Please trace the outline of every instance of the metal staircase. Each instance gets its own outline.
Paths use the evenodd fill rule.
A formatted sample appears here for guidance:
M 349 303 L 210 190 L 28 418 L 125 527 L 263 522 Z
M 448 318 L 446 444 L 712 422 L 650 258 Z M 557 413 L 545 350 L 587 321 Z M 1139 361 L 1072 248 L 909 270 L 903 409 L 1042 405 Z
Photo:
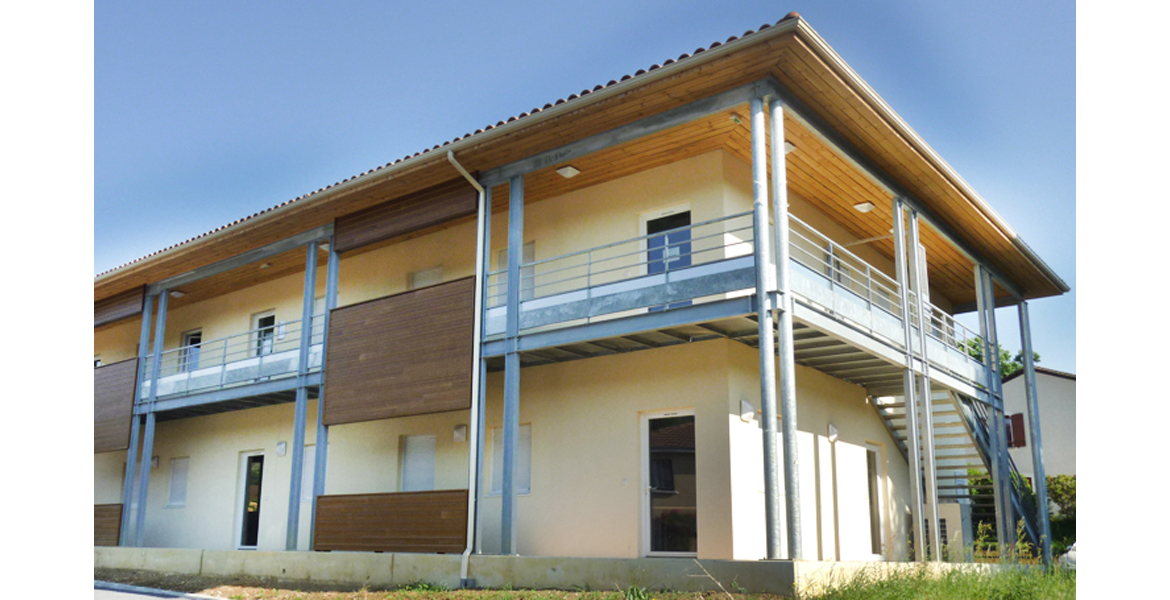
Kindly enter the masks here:
M 979 522 L 995 523 L 994 493 L 990 480 L 989 412 L 986 406 L 975 400 L 948 390 L 934 389 L 931 395 L 935 444 L 935 471 L 940 503 L 957 503 L 969 506 L 974 530 Z M 1023 520 L 1025 533 L 1033 544 L 1037 544 L 1039 539 L 1034 496 L 1009 457 L 1012 485 L 1011 503 L 1013 510 L 1012 522 Z M 901 396 L 876 398 L 874 406 L 904 456 L 908 455 L 905 397 Z

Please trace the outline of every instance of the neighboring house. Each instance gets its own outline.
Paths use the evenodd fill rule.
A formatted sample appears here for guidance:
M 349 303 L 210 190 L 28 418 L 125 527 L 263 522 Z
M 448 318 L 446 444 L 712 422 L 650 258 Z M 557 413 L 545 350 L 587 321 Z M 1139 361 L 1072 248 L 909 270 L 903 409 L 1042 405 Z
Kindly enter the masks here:
M 932 505 L 962 506 L 967 464 L 1006 457 L 996 450 L 996 375 L 963 351 L 970 333 L 951 317 L 966 310 L 991 318 L 990 305 L 1059 295 L 1069 290 L 958 175 L 797 15 L 572 96 L 329 186 L 95 277 L 95 544 L 216 549 L 362 550 L 593 557 L 693 556 L 701 558 L 903 559 L 930 543 Z M 906 411 L 906 384 L 926 376 L 932 401 L 920 451 Z
M 1040 418 L 1041 445 L 1046 476 L 1063 475 L 1076 475 L 1076 375 L 1037 366 L 1035 370 L 1035 377 Z M 1020 473 L 1031 481 L 1033 477 L 1031 425 L 1027 410 L 1024 372 L 1020 370 L 1003 380 L 1004 403 L 1009 427 L 1009 452 Z

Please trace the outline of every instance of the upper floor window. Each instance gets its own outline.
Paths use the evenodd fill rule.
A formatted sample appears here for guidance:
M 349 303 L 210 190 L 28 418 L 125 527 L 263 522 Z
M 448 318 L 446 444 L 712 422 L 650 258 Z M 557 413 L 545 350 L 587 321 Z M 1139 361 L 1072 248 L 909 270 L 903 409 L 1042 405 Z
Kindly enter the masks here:
M 520 274 L 520 297 L 521 301 L 535 298 L 535 266 L 521 267 Z M 531 263 L 535 261 L 535 241 L 529 241 L 522 246 L 521 264 Z M 506 270 L 508 265 L 508 249 L 504 248 L 497 251 L 497 264 L 496 268 Z M 499 305 L 504 304 L 503 296 L 491 305 Z M 506 281 L 505 277 L 501 277 L 499 281 Z M 503 292 L 502 289 L 495 293 Z
M 200 351 L 202 340 L 202 333 L 201 329 L 196 329 L 182 334 L 182 347 L 180 353 L 180 370 L 185 371 L 190 371 L 198 368 Z
M 252 316 L 253 340 L 253 347 L 252 356 L 258 356 L 266 355 L 272 353 L 276 336 L 276 322 L 274 310 L 270 310 L 255 314 Z

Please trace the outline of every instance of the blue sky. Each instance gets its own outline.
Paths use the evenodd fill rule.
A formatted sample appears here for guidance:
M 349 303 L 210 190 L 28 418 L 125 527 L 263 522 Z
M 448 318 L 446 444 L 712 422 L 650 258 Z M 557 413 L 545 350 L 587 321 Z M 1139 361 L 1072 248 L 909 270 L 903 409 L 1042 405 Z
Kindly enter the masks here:
M 794 9 L 1065 279 L 1074 292 L 1031 303 L 1034 343 L 1045 367 L 1076 372 L 1076 20 L 1072 2 L 802 2 L 587 2 L 357 2 L 321 4 L 279 2 L 97 3 L 94 7 L 94 273 L 101 272 L 255 212 L 581 90 L 777 20 Z M 1015 309 L 999 310 L 1004 345 L 1018 349 Z

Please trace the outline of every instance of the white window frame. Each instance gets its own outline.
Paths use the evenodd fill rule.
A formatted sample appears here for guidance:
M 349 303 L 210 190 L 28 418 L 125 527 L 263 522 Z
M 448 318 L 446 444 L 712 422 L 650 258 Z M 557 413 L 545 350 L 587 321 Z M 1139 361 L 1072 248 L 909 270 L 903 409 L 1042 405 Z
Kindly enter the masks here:
M 419 491 L 435 491 L 435 486 L 437 459 L 437 436 L 433 434 L 400 435 L 399 470 L 399 484 L 398 488 L 400 492 Z M 429 456 L 421 454 L 417 455 L 417 459 L 421 460 L 423 466 L 429 466 L 429 470 L 423 471 L 424 481 L 430 485 L 416 486 L 414 481 L 408 479 L 407 466 L 412 463 L 413 452 L 419 452 L 425 448 L 429 450 Z M 423 446 L 412 446 L 416 449 L 411 452 L 412 441 L 423 442 Z
M 193 370 L 189 362 L 190 356 L 190 349 L 195 346 L 199 346 L 199 350 L 196 355 L 196 359 L 194 368 L 198 369 L 198 361 L 201 356 L 201 349 L 203 338 L 202 328 L 196 328 L 182 333 L 181 338 L 181 344 L 179 360 L 179 370 L 185 372 Z M 199 341 L 193 345 L 190 340 L 196 336 L 199 336 Z
M 887 553 L 889 537 L 888 527 L 889 521 L 887 514 L 886 487 L 886 450 L 885 445 L 867 442 L 865 448 L 867 455 L 872 452 L 876 455 L 877 503 L 879 542 L 880 553 L 871 556 L 875 559 L 884 560 Z M 865 476 L 869 477 L 868 468 Z M 867 480 L 867 490 L 870 485 Z
M 276 320 L 276 316 L 275 309 L 269 309 L 255 313 L 251 315 L 251 329 L 252 333 L 249 340 L 249 348 L 248 357 L 254 357 L 268 355 L 274 353 L 276 344 L 279 325 Z M 261 342 L 260 329 L 260 321 L 268 317 L 273 317 L 273 322 L 269 348 L 267 352 L 263 352 L 260 346 Z
M 519 429 L 519 443 L 518 454 L 516 458 L 516 469 L 517 479 L 515 483 L 517 495 L 530 495 L 532 487 L 531 481 L 532 477 L 531 449 L 532 445 L 532 423 L 521 423 Z M 491 427 L 491 454 L 488 492 L 487 496 L 502 496 L 503 458 L 503 426 Z M 522 480 L 521 475 L 527 473 L 527 481 Z
M 521 285 L 520 290 L 520 301 L 529 300 L 535 298 L 535 266 L 522 266 L 520 272 Z M 535 262 L 535 240 L 529 240 L 523 244 L 522 251 L 521 264 Z M 508 265 L 508 247 L 496 250 L 496 270 L 505 270 L 505 275 L 502 279 L 506 280 L 506 272 Z M 498 306 L 505 304 L 501 299 L 491 306 Z
M 189 481 L 190 457 L 185 455 L 184 457 L 175 457 L 170 460 L 170 474 L 166 508 L 185 508 Z M 175 498 L 177 490 L 181 490 L 181 498 L 177 499 Z M 181 480 L 178 478 L 181 474 Z M 181 465 L 181 469 L 177 467 Z

